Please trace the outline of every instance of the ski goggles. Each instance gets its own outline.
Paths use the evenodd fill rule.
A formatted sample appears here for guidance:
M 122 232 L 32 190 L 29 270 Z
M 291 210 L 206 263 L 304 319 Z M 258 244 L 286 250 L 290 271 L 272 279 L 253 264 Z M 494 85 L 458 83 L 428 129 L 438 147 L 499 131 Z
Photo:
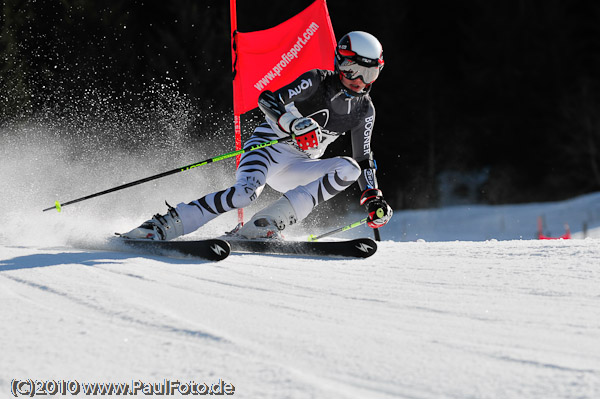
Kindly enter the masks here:
M 355 52 L 347 50 L 340 50 L 339 52 L 343 59 L 338 64 L 339 71 L 348 79 L 353 80 L 359 78 L 366 84 L 371 84 L 378 78 L 380 71 L 383 67 L 384 63 L 382 59 L 375 60 L 358 56 Z

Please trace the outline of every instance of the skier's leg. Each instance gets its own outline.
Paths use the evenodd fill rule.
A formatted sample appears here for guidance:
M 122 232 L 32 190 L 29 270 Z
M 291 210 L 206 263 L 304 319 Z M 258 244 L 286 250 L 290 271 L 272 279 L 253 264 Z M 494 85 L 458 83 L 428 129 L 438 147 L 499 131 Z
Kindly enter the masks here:
M 288 199 L 296 211 L 298 221 L 302 220 L 308 216 L 315 206 L 332 198 L 336 195 L 343 191 L 356 181 L 360 175 L 361 170 L 359 165 L 354 159 L 347 157 L 338 157 L 334 158 L 321 160 L 315 165 L 307 162 L 294 164 L 288 170 L 289 174 L 306 176 L 305 180 L 316 175 L 320 176 L 305 184 L 301 184 L 284 192 Z M 285 188 L 285 181 L 280 183 L 281 189 Z
M 171 207 L 165 215 L 158 214 L 138 227 L 122 235 L 131 238 L 139 238 L 159 240 L 170 240 L 185 234 L 189 234 L 220 215 L 231 210 L 246 207 L 260 195 L 271 170 L 278 171 L 282 163 L 277 160 L 281 158 L 281 151 L 273 147 L 267 147 L 243 154 L 236 175 L 236 182 L 232 187 L 206 195 L 189 203 L 180 203 L 175 208 Z M 258 127 L 253 135 L 245 145 L 246 147 L 272 140 L 269 135 L 270 129 L 262 129 Z
M 129 238 L 138 238 L 158 240 L 171 240 L 185 234 L 189 234 L 220 215 L 233 209 L 242 208 L 247 206 L 258 197 L 264 188 L 264 184 L 257 178 L 258 172 L 239 174 L 237 183 L 224 190 L 211 193 L 189 203 L 180 203 L 175 207 L 170 207 L 165 215 L 158 214 L 138 227 L 122 235 Z
M 275 145 L 252 151 L 243 154 L 236 173 L 236 184 L 228 189 L 210 194 L 188 204 L 179 204 L 176 209 L 183 221 L 183 235 L 194 231 L 219 215 L 234 209 L 243 208 L 249 205 L 261 194 L 270 175 L 278 174 L 288 164 L 290 157 L 289 148 L 285 145 Z M 252 137 L 245 143 L 244 149 L 270 141 L 277 137 L 268 125 L 264 124 L 256 128 Z
M 320 203 L 328 200 L 345 189 L 358 179 L 360 175 L 360 166 L 352 159 L 345 156 L 321 160 L 300 160 L 289 165 L 277 174 L 269 178 L 268 184 L 278 191 L 285 192 L 284 196 L 277 201 L 257 213 L 237 232 L 241 235 L 250 238 L 279 236 L 279 231 L 307 217 L 314 207 Z
M 234 185 L 226 189 L 206 195 L 201 198 L 188 203 L 179 203 L 175 209 L 182 221 L 183 229 L 182 234 L 188 234 L 194 231 L 220 215 L 234 209 L 243 208 L 247 206 L 259 196 L 264 188 L 264 184 L 256 176 L 256 172 L 251 173 L 242 174 Z

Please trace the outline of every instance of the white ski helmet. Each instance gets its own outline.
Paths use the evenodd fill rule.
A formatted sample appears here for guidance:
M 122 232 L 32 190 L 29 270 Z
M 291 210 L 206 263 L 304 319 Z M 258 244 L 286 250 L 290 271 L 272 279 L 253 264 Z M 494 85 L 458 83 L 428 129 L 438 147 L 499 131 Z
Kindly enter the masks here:
M 366 84 L 372 84 L 378 77 L 380 72 L 384 65 L 382 45 L 374 36 L 368 33 L 360 31 L 353 31 L 343 36 L 338 43 L 335 52 L 335 70 L 348 79 L 353 80 L 359 78 Z

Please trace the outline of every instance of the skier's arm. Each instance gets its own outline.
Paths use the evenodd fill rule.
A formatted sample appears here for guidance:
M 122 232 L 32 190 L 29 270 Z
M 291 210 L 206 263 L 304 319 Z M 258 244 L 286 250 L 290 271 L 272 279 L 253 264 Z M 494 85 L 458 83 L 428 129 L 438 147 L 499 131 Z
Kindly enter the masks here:
M 288 114 L 285 109 L 284 104 L 276 97 L 274 93 L 268 90 L 264 90 L 259 96 L 258 101 L 258 105 L 260 109 L 265 115 L 269 119 L 278 124 L 279 128 L 285 132 L 291 132 L 291 123 L 295 118 L 290 118 L 285 114 Z M 286 117 L 282 116 L 286 115 Z
M 360 205 L 364 205 L 368 215 L 367 220 L 367 224 L 373 228 L 378 228 L 384 226 L 392 217 L 393 211 L 383 197 L 382 191 L 378 187 L 376 176 L 376 166 L 371 149 L 371 139 L 375 117 L 375 111 L 373 106 L 371 106 L 368 113 L 362 120 L 360 125 L 351 130 L 351 135 L 354 159 L 358 162 L 361 167 L 361 175 L 358 180 L 360 187 L 363 192 L 360 199 Z
M 292 132 L 292 124 L 298 117 L 286 109 L 286 105 L 291 104 L 296 100 L 302 100 L 311 96 L 317 89 L 321 81 L 321 78 L 318 70 L 311 70 L 299 76 L 296 80 L 274 92 L 267 90 L 262 92 L 259 96 L 258 104 L 260 109 L 267 117 L 278 125 L 281 130 L 288 133 Z
M 292 98 L 301 99 L 311 96 L 314 92 L 313 88 L 318 86 L 312 82 L 320 77 L 317 70 L 311 70 L 301 76 L 289 85 L 285 86 L 274 93 L 268 90 L 262 92 L 259 96 L 258 105 L 267 118 L 276 123 L 281 131 L 292 134 L 298 145 L 302 150 L 317 147 L 321 139 L 321 131 L 320 127 L 316 121 L 309 117 L 299 117 L 286 109 L 285 104 L 293 104 Z
M 263 91 L 259 97 L 259 107 L 267 117 L 276 123 L 282 131 L 291 134 L 293 138 L 301 149 L 304 150 L 317 147 L 321 139 L 321 130 L 319 125 L 314 119 L 307 117 L 297 117 L 293 114 L 285 111 L 283 104 L 278 101 L 272 92 L 268 91 Z
M 371 148 L 371 139 L 375 118 L 375 110 L 372 105 L 366 114 L 361 120 L 360 124 L 352 129 L 350 133 L 351 137 L 353 157 L 358 163 L 361 168 L 361 174 L 358 180 L 359 186 L 363 191 L 369 188 L 378 188 L 376 176 L 376 166 Z

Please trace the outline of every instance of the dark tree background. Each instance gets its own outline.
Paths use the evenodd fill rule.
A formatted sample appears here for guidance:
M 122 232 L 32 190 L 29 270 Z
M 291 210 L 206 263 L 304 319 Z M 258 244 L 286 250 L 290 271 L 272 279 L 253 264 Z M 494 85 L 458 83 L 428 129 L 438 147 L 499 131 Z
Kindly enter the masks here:
M 384 46 L 385 69 L 371 92 L 378 112 L 373 143 L 378 163 L 380 184 L 396 208 L 435 206 L 439 200 L 439 178 L 443 172 L 486 173 L 485 181 L 477 188 L 477 201 L 492 203 L 557 200 L 600 189 L 600 1 L 525 0 L 455 1 L 434 0 L 353 2 L 330 0 L 328 6 L 337 38 L 350 30 L 365 30 L 377 36 Z M 154 83 L 169 81 L 199 109 L 232 116 L 232 95 L 229 8 L 228 1 L 174 0 L 163 2 L 144 0 L 3 0 L 0 24 L 0 125 L 5 125 L 51 108 L 58 115 L 64 104 L 78 101 L 84 113 L 86 93 L 93 89 L 111 93 L 114 104 L 142 103 L 152 100 L 139 95 Z M 238 0 L 238 30 L 249 31 L 269 28 L 294 15 L 310 4 L 311 0 Z M 250 126 L 258 117 L 254 112 L 246 116 L 244 126 Z M 202 126 L 191 127 L 200 135 L 204 134 Z M 334 150 L 342 151 L 343 141 Z

